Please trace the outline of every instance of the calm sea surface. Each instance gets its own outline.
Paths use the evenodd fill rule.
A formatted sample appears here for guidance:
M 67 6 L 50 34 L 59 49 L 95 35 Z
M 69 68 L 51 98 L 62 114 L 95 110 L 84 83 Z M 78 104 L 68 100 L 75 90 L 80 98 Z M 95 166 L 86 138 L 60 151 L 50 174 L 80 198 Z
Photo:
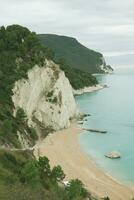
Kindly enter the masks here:
M 81 146 L 86 153 L 95 161 L 97 165 L 101 167 L 104 171 L 108 173 L 118 180 L 128 184 L 134 184 L 134 70 L 123 70 L 115 72 L 113 75 L 98 75 L 97 77 L 100 83 L 108 85 L 110 87 L 105 89 L 95 92 L 78 96 L 76 98 L 77 103 L 81 111 L 87 113 L 92 114 L 87 119 L 82 126 L 88 128 L 106 130 L 109 132 L 106 134 L 92 133 L 86 132 L 80 135 L 80 142 Z M 112 151 L 117 151 L 121 152 L 122 158 L 115 160 L 111 160 L 105 157 L 104 155 Z

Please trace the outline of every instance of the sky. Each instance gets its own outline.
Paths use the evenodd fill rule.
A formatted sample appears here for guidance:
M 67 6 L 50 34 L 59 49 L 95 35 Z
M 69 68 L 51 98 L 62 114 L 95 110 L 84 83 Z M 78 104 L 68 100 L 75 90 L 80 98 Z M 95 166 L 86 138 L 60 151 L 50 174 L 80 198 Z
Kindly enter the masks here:
M 0 26 L 4 25 L 19 24 L 28 27 L 29 29 L 38 33 L 51 33 L 56 34 L 65 35 L 77 38 L 80 42 L 89 48 L 96 50 L 104 54 L 108 63 L 118 66 L 133 65 L 134 63 L 133 59 L 134 55 L 134 0 L 68 0 L 4 0 L 0 0 Z

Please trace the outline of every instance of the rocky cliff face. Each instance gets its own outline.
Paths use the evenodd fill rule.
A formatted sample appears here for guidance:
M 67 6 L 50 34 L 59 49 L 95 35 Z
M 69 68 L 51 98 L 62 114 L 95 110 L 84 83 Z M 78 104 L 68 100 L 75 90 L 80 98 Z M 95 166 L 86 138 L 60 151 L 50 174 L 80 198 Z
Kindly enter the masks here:
M 64 72 L 60 70 L 58 65 L 51 61 L 46 60 L 43 67 L 36 66 L 28 72 L 28 80 L 22 79 L 15 83 L 13 90 L 14 95 L 12 97 L 14 104 L 16 110 L 18 107 L 23 108 L 28 118 L 28 123 L 31 125 L 36 125 L 35 121 L 37 121 L 45 127 L 50 127 L 55 130 L 57 130 L 69 127 L 71 119 L 76 118 L 79 114 L 72 91 L 72 88 L 68 80 L 65 76 Z
M 106 65 L 106 62 L 103 56 L 101 57 L 102 63 L 98 68 L 100 68 L 97 70 L 101 69 L 100 70 L 101 73 L 112 74 L 113 72 L 113 70 L 111 66 L 110 65 Z

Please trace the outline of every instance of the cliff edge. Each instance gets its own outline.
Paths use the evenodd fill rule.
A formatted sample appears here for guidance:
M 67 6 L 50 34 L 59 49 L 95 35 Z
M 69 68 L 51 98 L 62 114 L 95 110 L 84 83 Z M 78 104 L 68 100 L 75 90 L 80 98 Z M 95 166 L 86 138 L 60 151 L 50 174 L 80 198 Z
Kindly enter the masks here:
M 60 70 L 59 66 L 52 61 L 48 60 L 45 60 L 44 66 L 40 68 L 37 64 L 35 67 L 28 71 L 28 79 L 22 79 L 17 81 L 14 86 L 12 100 L 16 110 L 21 107 L 25 112 L 28 119 L 28 123 L 31 125 L 35 124 L 35 121 L 39 123 L 43 124 L 44 127 L 50 127 L 54 130 L 57 130 L 69 127 L 71 119 L 76 118 L 79 114 L 79 112 L 76 105 L 71 86 L 68 79 L 65 76 L 64 72 Z

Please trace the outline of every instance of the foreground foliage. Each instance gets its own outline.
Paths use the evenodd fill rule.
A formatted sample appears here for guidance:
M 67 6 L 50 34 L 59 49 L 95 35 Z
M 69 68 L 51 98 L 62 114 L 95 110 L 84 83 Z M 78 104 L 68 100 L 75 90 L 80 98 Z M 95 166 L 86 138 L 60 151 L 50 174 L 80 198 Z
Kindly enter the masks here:
M 22 200 L 48 200 L 46 199 L 53 200 L 81 200 L 87 197 L 91 198 L 91 197 L 86 190 L 83 185 L 81 181 L 77 180 L 73 180 L 65 187 L 62 183 L 63 179 L 65 178 L 65 174 L 60 166 L 56 166 L 51 169 L 50 166 L 49 161 L 47 157 L 40 157 L 38 161 L 34 159 L 31 152 L 29 151 L 0 151 L 0 199 L 7 200 L 15 200 L 13 199 Z

